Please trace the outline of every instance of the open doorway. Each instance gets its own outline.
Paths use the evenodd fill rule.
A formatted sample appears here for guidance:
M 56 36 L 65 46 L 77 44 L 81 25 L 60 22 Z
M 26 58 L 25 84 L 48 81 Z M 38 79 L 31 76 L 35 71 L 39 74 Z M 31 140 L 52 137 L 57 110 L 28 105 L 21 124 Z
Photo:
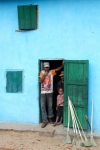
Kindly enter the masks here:
M 58 71 L 56 76 L 53 77 L 53 112 L 54 114 L 53 121 L 57 120 L 56 119 L 56 110 L 57 96 L 58 93 L 57 88 L 57 84 L 60 79 L 59 74 L 60 76 L 61 71 L 63 71 L 64 68 L 63 68 L 59 71 Z M 62 59 L 58 59 L 54 60 L 56 59 L 52 60 L 44 59 L 45 60 L 40 60 L 39 67 L 39 73 L 42 69 L 43 71 L 43 63 L 45 62 L 49 62 L 50 64 L 50 70 L 55 69 L 62 65 Z M 40 122 L 42 122 L 41 113 L 41 106 L 40 108 Z M 40 91 L 39 89 L 39 93 L 40 95 Z M 38 105 L 40 106 L 42 105 Z
M 68 126 L 68 95 L 72 102 L 75 108 L 80 121 L 82 125 L 83 129 L 87 129 L 87 124 L 84 116 L 88 115 L 88 75 L 89 61 L 87 60 L 64 60 L 64 68 L 58 72 L 56 76 L 54 76 L 54 80 L 53 85 L 54 89 L 53 96 L 53 105 L 54 119 L 56 118 L 56 109 L 57 93 L 58 95 L 57 88 L 57 84 L 60 79 L 59 75 L 61 71 L 65 70 L 64 71 L 64 99 L 63 124 L 64 126 Z M 42 69 L 43 71 L 43 63 L 48 61 L 50 64 L 50 69 L 55 69 L 62 65 L 62 59 L 53 59 L 55 60 L 41 59 L 43 60 L 39 60 L 39 73 Z M 41 116 L 41 107 L 39 107 L 40 109 L 40 122 L 42 121 Z M 70 124 L 70 127 L 72 127 L 72 121 Z M 39 93 L 40 95 L 40 91 L 39 89 Z

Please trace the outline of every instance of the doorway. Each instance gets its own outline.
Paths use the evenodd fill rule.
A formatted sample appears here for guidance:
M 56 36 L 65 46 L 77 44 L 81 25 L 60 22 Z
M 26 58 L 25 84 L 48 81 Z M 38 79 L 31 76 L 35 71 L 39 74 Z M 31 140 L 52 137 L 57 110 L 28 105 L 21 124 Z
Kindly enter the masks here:
M 56 110 L 57 96 L 58 93 L 57 88 L 57 84 L 60 79 L 59 74 L 60 76 L 61 71 L 65 70 L 64 69 L 63 67 L 61 70 L 57 72 L 57 75 L 53 77 L 53 112 L 54 114 L 53 121 L 57 120 L 56 119 Z M 52 60 L 44 59 L 43 60 L 39 60 L 39 73 L 42 69 L 43 71 L 43 66 L 44 62 L 49 62 L 50 64 L 50 70 L 56 69 L 57 68 L 61 66 L 62 64 L 62 59 L 56 59 Z M 40 115 L 40 122 L 42 122 L 41 112 L 41 108 L 40 95 L 39 97 L 39 101 Z M 39 83 L 39 96 L 40 94 L 41 89 L 40 86 L 41 86 Z
M 61 71 L 65 70 L 64 71 L 64 102 L 63 121 L 63 125 L 66 126 L 68 125 L 68 95 L 72 101 L 75 108 L 80 121 L 83 128 L 83 129 L 87 129 L 87 125 L 85 117 L 86 116 L 88 115 L 88 75 L 89 61 L 87 60 L 64 60 L 64 67 L 62 70 L 58 71 L 56 76 L 54 76 L 53 89 L 54 89 L 53 96 L 53 104 L 54 120 L 55 122 L 56 115 L 56 111 L 57 93 L 58 95 L 57 88 L 57 84 L 60 79 L 59 75 Z M 45 59 L 43 60 L 39 60 L 39 73 L 42 69 L 43 71 L 43 63 L 48 61 L 50 64 L 50 69 L 55 69 L 62 65 L 62 59 L 52 60 Z M 39 105 L 40 111 L 40 122 L 42 121 L 41 116 L 41 108 Z M 70 127 L 72 127 L 72 121 L 70 124 Z M 40 95 L 40 91 L 39 89 L 39 93 Z M 40 83 L 39 86 L 40 88 Z M 39 101 L 40 103 L 40 100 Z

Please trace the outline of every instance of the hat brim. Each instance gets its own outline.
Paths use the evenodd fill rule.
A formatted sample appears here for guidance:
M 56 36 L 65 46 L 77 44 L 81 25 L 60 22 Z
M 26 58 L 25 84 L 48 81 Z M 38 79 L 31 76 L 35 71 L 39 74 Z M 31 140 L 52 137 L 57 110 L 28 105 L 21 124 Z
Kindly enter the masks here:
M 59 76 L 64 76 L 64 74 L 60 74 Z
M 46 67 L 50 67 L 51 66 L 45 65 L 44 68 Z

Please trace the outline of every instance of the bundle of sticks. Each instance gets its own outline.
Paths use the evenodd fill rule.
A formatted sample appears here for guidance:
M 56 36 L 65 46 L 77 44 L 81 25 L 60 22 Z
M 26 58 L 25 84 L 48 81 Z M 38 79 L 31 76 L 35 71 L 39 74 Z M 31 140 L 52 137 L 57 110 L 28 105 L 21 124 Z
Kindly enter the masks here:
M 92 146 L 97 146 L 97 145 L 93 138 L 93 133 L 91 137 L 90 135 L 90 140 L 88 139 L 84 131 L 80 122 L 74 106 L 72 102 L 68 96 L 68 123 L 67 134 L 65 138 L 63 140 L 64 143 L 72 144 L 71 143 L 74 145 L 81 146 L 89 147 Z M 71 138 L 69 134 L 69 129 L 70 119 L 70 115 L 72 118 L 73 129 L 74 135 L 72 141 Z M 92 137 L 92 141 L 91 139 Z

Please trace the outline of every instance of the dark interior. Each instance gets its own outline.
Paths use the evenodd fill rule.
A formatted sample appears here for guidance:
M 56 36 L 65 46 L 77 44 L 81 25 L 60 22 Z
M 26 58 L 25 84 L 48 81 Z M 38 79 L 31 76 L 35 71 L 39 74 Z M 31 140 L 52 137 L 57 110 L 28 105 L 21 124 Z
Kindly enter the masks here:
M 53 111 L 54 115 L 53 120 L 54 122 L 56 118 L 56 109 L 57 95 L 58 93 L 57 88 L 57 84 L 60 79 L 59 75 L 60 73 L 64 68 L 63 68 L 59 71 L 58 71 L 56 76 L 54 76 L 53 87 Z M 45 61 L 50 63 L 50 70 L 55 69 L 61 66 L 62 64 L 62 60 L 45 60 L 42 62 L 46 62 Z

